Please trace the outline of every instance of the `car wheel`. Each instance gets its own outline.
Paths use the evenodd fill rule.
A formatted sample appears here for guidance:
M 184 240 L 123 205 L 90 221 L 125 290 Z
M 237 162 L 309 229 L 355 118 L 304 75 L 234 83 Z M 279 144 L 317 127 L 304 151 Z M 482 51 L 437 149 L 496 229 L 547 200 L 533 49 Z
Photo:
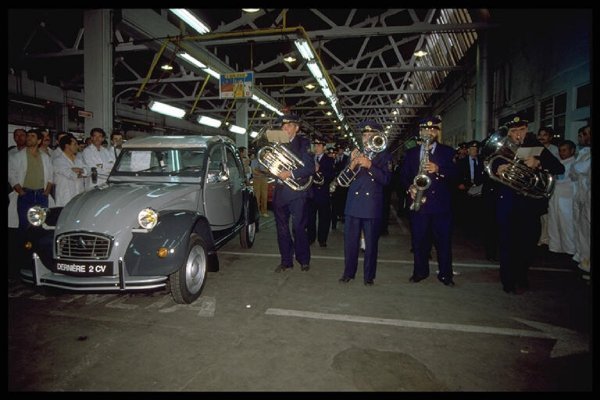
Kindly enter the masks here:
M 240 244 L 242 248 L 250 248 L 253 246 L 258 226 L 258 221 L 251 223 L 245 223 L 243 228 L 240 233 Z
M 207 252 L 204 240 L 196 234 L 191 234 L 188 253 L 184 263 L 177 271 L 170 275 L 169 284 L 171 294 L 176 303 L 183 304 L 190 304 L 199 297 L 206 278 L 207 266 Z

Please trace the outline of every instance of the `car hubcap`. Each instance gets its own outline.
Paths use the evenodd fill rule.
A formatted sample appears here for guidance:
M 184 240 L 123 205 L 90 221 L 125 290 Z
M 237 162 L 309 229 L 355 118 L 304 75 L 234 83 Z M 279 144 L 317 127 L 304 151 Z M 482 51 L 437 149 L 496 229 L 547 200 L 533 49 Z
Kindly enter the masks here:
M 189 292 L 193 294 L 199 291 L 203 283 L 206 269 L 206 260 L 204 252 L 202 248 L 196 245 L 190 252 L 186 266 L 186 286 Z

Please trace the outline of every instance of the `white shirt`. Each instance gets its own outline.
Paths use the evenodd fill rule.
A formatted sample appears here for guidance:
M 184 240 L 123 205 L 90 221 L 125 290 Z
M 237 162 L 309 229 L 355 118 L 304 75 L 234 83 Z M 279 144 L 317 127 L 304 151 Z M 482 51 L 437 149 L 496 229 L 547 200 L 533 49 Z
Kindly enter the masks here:
M 64 206 L 74 197 L 78 194 L 84 191 L 84 178 L 77 175 L 72 169 L 76 167 L 85 169 L 82 159 L 76 157 L 75 161 L 71 161 L 61 150 L 61 155 L 55 158 L 53 162 L 54 172 L 54 181 L 56 186 L 55 191 L 55 206 Z
M 88 146 L 83 150 L 82 155 L 84 164 L 89 170 L 91 176 L 91 168 L 97 168 L 98 180 L 96 185 L 99 185 L 105 182 L 115 162 L 114 153 L 110 151 L 102 146 L 98 149 L 93 144 Z M 91 188 L 94 185 L 90 185 Z

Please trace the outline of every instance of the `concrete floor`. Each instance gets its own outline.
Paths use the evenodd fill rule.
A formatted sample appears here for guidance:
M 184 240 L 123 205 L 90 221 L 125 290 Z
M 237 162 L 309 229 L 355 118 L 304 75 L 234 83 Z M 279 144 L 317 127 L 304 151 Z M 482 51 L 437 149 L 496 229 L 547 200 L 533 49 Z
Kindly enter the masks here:
M 273 216 L 263 219 L 254 247 L 244 251 L 235 240 L 219 251 L 221 271 L 209 274 L 202 296 L 192 305 L 176 305 L 166 291 L 128 294 L 82 294 L 59 291 L 43 295 L 15 279 L 8 280 L 8 391 L 592 391 L 591 325 L 592 300 L 590 283 L 582 280 L 565 255 L 552 254 L 540 247 L 535 267 L 530 271 L 531 290 L 519 296 L 502 292 L 497 266 L 484 260 L 480 243 L 465 240 L 457 229 L 453 244 L 456 287 L 445 287 L 435 279 L 436 263 L 431 266 L 432 277 L 415 285 L 407 281 L 413 269 L 407 222 L 392 213 L 389 236 L 381 237 L 378 269 L 374 287 L 362 285 L 362 263 L 356 280 L 344 286 L 337 281 L 343 270 L 342 230 L 332 231 L 326 249 L 312 245 L 311 271 L 301 272 L 298 264 L 289 272 L 273 273 L 279 262 Z

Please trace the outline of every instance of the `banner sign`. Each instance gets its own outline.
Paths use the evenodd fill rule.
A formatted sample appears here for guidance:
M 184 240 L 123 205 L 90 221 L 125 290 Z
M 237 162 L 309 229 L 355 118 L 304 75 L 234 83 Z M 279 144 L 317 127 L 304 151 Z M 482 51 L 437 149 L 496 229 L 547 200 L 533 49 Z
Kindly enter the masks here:
M 253 71 L 246 71 L 246 72 L 223 74 L 220 77 L 220 98 L 231 98 L 236 99 L 247 98 L 251 98 L 252 94 L 251 90 L 253 86 L 254 76 Z

